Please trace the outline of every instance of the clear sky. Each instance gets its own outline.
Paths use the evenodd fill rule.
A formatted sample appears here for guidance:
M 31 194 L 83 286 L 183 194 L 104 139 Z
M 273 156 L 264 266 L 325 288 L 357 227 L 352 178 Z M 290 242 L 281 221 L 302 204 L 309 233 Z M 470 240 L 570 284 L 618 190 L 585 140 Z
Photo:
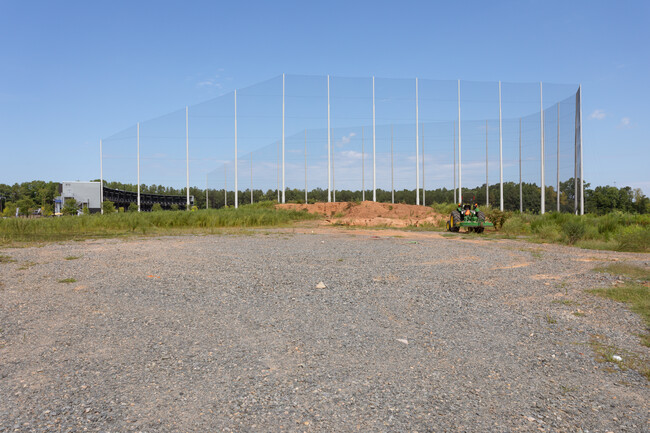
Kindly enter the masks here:
M 318 2 L 296 1 L 109 1 L 105 2 L 0 0 L 0 184 L 38 179 L 53 180 L 98 178 L 98 139 L 134 124 L 284 73 L 351 76 L 416 77 L 486 81 L 582 83 L 583 93 L 585 179 L 591 183 L 638 187 L 650 194 L 650 47 L 650 1 L 472 1 L 454 2 L 334 1 Z

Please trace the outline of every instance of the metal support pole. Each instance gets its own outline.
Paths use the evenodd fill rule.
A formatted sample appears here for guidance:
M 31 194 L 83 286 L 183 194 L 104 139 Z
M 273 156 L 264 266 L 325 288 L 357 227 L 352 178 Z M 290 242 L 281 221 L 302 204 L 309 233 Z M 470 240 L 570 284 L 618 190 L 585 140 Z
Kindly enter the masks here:
M 425 177 L 425 156 L 424 141 L 424 137 L 423 124 L 421 127 L 421 131 L 422 136 L 421 136 L 422 158 L 422 205 L 426 207 L 426 198 Z
M 227 165 L 224 164 L 224 207 L 227 207 Z
M 545 214 L 545 152 L 544 129 L 544 120 L 543 97 L 542 82 L 540 82 L 540 112 L 541 146 L 541 214 Z
M 235 160 L 234 171 L 235 179 L 234 184 L 235 190 L 234 205 L 237 210 L 238 206 L 238 153 L 237 144 L 238 146 L 237 137 L 237 93 L 235 89 L 234 94 L 234 121 L 235 133 L 234 137 L 235 141 Z
M 420 205 L 419 186 L 419 121 L 418 116 L 419 118 L 418 105 L 418 80 L 416 76 L 415 83 L 415 102 L 416 132 L 416 205 Z
M 190 195 L 189 172 L 189 126 L 188 119 L 189 121 L 188 112 L 188 106 L 186 106 L 186 210 L 190 210 Z
M 280 151 L 281 143 L 282 142 L 278 142 L 277 151 L 277 162 L 276 166 L 277 170 L 277 182 L 276 186 L 277 196 L 277 202 L 281 204 L 280 189 L 280 157 L 281 149 Z
M 336 203 L 336 196 L 335 175 L 335 167 L 334 150 L 334 146 L 332 146 L 331 150 L 332 154 L 331 158 L 332 172 L 332 196 L 333 194 L 332 201 Z
M 308 202 L 308 197 L 307 176 L 307 129 L 305 129 L 305 133 L 304 152 L 304 156 L 305 176 L 305 204 L 309 203 Z
M 454 203 L 457 203 L 457 186 L 456 179 L 457 181 L 456 170 L 456 125 L 454 120 L 453 122 L 453 129 L 452 127 L 453 133 L 453 181 L 454 199 Z
M 331 133 L 330 126 L 331 128 L 330 102 L 330 77 L 331 76 L 327 75 L 327 115 L 328 121 L 327 132 L 328 136 L 327 141 L 328 163 L 328 202 L 331 202 L 331 187 L 332 183 L 331 178 Z
M 458 80 L 458 199 L 461 204 L 463 200 L 462 195 L 462 169 L 461 146 L 461 119 L 460 90 L 460 80 Z
M 372 107 L 373 139 L 373 201 L 376 202 L 376 134 L 375 111 L 375 78 L 373 75 L 372 82 Z
M 208 176 L 206 173 L 206 210 L 209 209 L 209 195 L 208 193 L 209 189 Z
M 574 214 L 578 214 L 579 210 L 578 209 L 578 161 L 579 157 L 578 153 L 579 147 L 579 97 L 580 89 L 576 93 L 575 117 L 574 144 Z
M 581 91 L 581 84 L 579 87 L 579 115 L 580 123 L 579 121 L 580 129 L 580 174 L 580 188 L 581 192 L 580 197 L 580 215 L 584 215 L 584 184 L 583 161 L 583 149 L 582 126 L 582 114 Z
M 137 204 L 138 212 L 140 212 L 141 199 L 140 192 L 140 124 L 138 121 L 137 126 Z
M 285 75 L 283 72 L 282 77 L 282 203 L 285 204 Z
M 486 144 L 486 175 L 486 206 L 489 205 L 489 188 L 488 167 L 488 120 L 486 120 L 485 130 L 486 136 L 485 134 Z
M 365 161 L 364 140 L 364 130 L 363 125 L 361 129 L 362 139 L 362 201 L 365 201 Z
M 523 199 L 522 176 L 522 120 L 520 117 L 519 124 L 519 190 L 520 208 L 520 212 L 523 212 Z
M 102 214 L 104 213 L 103 208 L 103 201 L 104 203 L 103 194 L 103 156 L 102 145 L 102 141 L 100 138 L 100 147 L 99 145 L 100 155 L 100 213 Z
M 504 209 L 504 203 L 503 180 L 503 150 L 502 127 L 502 102 L 501 81 L 499 81 L 499 146 L 500 168 L 500 210 L 503 211 Z
M 250 157 L 251 161 L 250 162 L 250 170 L 251 174 L 250 185 L 250 192 L 251 204 L 255 203 L 254 202 L 253 191 L 253 154 L 251 151 Z
M 557 212 L 560 212 L 560 105 L 561 104 L 557 103 L 557 168 L 556 190 L 557 208 Z
M 394 195 L 395 197 L 394 190 L 394 168 L 393 147 L 393 125 L 391 125 L 391 203 L 394 204 Z

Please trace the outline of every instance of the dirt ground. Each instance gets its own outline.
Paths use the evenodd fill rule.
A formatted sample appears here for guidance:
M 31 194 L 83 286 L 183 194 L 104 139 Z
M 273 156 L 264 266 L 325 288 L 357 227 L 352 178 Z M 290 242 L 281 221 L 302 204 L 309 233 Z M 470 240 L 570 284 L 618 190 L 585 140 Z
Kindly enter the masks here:
M 361 226 L 405 227 L 409 226 L 438 225 L 440 221 L 444 221 L 446 216 L 439 214 L 429 207 L 413 205 L 380 203 L 369 201 L 364 201 L 358 204 L 351 202 L 305 204 L 280 204 L 275 207 L 282 209 L 307 210 L 308 212 L 325 216 L 325 223 L 332 225 Z

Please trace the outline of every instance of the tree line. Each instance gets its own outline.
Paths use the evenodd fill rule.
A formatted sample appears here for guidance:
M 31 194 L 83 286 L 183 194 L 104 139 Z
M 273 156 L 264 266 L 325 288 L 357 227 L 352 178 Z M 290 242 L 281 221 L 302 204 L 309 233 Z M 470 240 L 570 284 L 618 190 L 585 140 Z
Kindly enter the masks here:
M 31 214 L 37 209 L 41 209 L 41 215 L 52 215 L 54 198 L 59 195 L 59 183 L 36 180 L 12 185 L 0 184 L 0 208 L 3 216 L 14 216 L 18 207 L 22 216 Z M 634 189 L 630 187 L 598 186 L 592 189 L 590 183 L 585 183 L 585 212 L 601 214 L 613 211 L 618 211 L 643 214 L 650 213 L 650 199 L 639 189 Z M 541 209 L 540 198 L 541 188 L 533 183 L 523 183 L 521 197 L 524 212 L 539 213 Z M 560 184 L 560 208 L 562 212 L 573 212 L 575 196 L 574 180 L 570 179 Z M 520 207 L 519 183 L 505 182 L 503 186 L 504 206 L 506 210 L 518 211 Z M 211 209 L 234 204 L 235 195 L 233 191 L 208 189 L 208 204 Z M 454 201 L 454 189 L 439 188 L 421 193 L 427 204 L 436 203 L 450 203 Z M 140 187 L 141 193 L 172 195 L 186 195 L 185 188 L 178 189 L 161 185 L 144 185 Z M 473 201 L 481 205 L 486 204 L 486 188 L 484 184 L 475 188 L 463 188 L 463 197 L 465 201 Z M 267 190 L 253 189 L 253 202 L 275 201 L 279 198 L 277 190 Z M 416 204 L 415 190 L 403 189 L 394 191 L 395 203 Z M 361 201 L 363 194 L 361 190 L 336 190 L 336 201 Z M 545 207 L 548 212 L 556 210 L 557 196 L 554 186 L 547 186 L 545 190 Z M 194 205 L 201 209 L 206 207 L 206 190 L 190 186 L 190 195 L 194 196 Z M 498 208 L 500 204 L 500 184 L 492 184 L 488 189 L 489 205 Z M 309 203 L 327 202 L 327 189 L 317 188 L 308 192 Z M 285 201 L 302 203 L 305 199 L 304 190 L 298 189 L 286 189 L 285 194 Z M 104 181 L 104 187 L 136 192 L 138 185 Z M 393 193 L 389 190 L 377 189 L 377 200 L 381 202 L 391 202 Z M 238 192 L 238 199 L 240 204 L 250 203 L 251 197 L 250 189 Z M 366 190 L 365 195 L 366 200 L 372 200 L 372 190 Z

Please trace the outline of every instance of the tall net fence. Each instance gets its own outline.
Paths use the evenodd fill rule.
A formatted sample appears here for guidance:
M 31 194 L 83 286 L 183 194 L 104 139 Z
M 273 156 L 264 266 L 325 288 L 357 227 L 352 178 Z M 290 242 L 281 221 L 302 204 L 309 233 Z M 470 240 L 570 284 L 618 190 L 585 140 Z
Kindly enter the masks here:
M 128 128 L 103 140 L 103 176 L 113 187 L 132 188 L 139 183 L 146 192 L 185 194 L 188 188 L 198 206 L 217 207 L 268 200 L 301 202 L 367 200 L 421 204 L 465 200 L 510 210 L 581 212 L 581 157 L 580 90 L 574 85 L 342 77 L 283 75 Z

